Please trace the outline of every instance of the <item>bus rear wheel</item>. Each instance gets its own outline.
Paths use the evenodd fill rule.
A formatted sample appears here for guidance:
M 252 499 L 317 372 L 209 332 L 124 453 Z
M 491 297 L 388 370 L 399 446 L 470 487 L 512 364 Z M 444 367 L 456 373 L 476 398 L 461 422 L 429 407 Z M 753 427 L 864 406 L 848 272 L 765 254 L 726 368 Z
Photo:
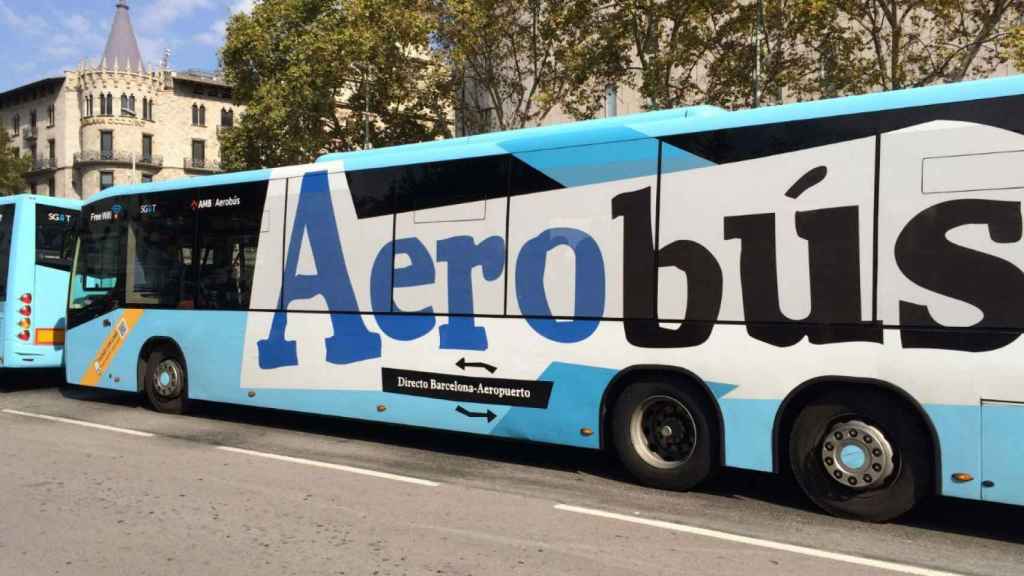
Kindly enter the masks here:
M 814 503 L 832 515 L 872 522 L 886 522 L 905 514 L 931 492 L 931 448 L 924 425 L 917 416 L 887 394 L 860 389 L 832 392 L 811 401 L 794 420 L 789 442 L 790 463 L 798 484 Z
M 157 347 L 149 355 L 146 361 L 144 376 L 144 390 L 148 401 L 155 411 L 164 413 L 181 414 L 188 409 L 188 397 L 187 374 L 184 363 L 180 356 L 174 352 L 164 347 Z
M 710 477 L 718 467 L 713 450 L 715 434 L 705 404 L 695 392 L 688 388 L 661 382 L 639 382 L 629 386 L 616 401 L 612 417 L 612 437 L 619 459 L 630 474 L 644 484 L 659 488 L 682 491 L 691 489 Z

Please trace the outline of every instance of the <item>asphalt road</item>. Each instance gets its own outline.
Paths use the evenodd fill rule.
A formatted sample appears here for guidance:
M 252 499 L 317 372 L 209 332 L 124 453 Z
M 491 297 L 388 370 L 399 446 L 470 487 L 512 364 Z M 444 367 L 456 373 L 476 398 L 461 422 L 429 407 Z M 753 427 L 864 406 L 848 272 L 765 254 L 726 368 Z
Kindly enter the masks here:
M 881 526 L 834 519 L 816 512 L 785 479 L 728 469 L 703 489 L 681 495 L 632 485 L 612 459 L 600 453 L 288 413 L 203 404 L 189 417 L 151 413 L 136 396 L 59 386 L 60 374 L 0 379 L 0 575 L 298 574 L 398 575 L 603 574 L 742 575 L 981 574 L 1024 575 L 1024 509 L 937 497 L 900 522 Z

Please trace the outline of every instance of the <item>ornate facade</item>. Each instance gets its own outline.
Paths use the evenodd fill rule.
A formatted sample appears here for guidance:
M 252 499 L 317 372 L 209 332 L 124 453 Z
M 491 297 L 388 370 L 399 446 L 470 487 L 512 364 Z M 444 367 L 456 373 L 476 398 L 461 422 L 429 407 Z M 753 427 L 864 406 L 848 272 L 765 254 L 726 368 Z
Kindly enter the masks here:
M 97 65 L 84 65 L 59 77 L 44 79 L 0 94 L 0 128 L 10 131 L 14 147 L 34 160 L 27 176 L 28 190 L 37 194 L 84 199 L 109 186 L 219 172 L 219 135 L 233 127 L 243 108 L 232 104 L 232 89 L 218 75 L 194 72 L 174 72 L 164 63 L 158 69 L 147 68 L 142 60 L 130 21 L 127 1 L 119 0 L 105 52 Z

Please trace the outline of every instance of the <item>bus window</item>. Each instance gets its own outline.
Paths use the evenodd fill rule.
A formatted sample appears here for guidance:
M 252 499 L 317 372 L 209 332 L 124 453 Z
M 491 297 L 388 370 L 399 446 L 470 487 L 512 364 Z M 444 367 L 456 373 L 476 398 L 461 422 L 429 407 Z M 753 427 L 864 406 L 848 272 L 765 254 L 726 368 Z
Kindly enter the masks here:
M 0 206 L 0 300 L 6 300 L 6 291 L 13 225 L 15 207 L 12 203 L 4 206 Z
M 76 325 L 115 309 L 119 304 L 119 279 L 125 270 L 122 248 L 123 226 L 119 214 L 115 217 L 113 212 L 108 210 L 104 212 L 95 211 L 82 215 L 86 225 L 81 228 L 72 277 L 69 305 L 69 325 Z
M 36 264 L 66 271 L 70 270 L 72 263 L 69 252 L 64 246 L 67 231 L 73 228 L 78 214 L 73 211 L 50 206 L 36 205 Z
M 261 189 L 234 190 L 230 188 L 204 190 L 199 197 L 214 200 L 199 211 L 199 229 L 198 252 L 199 266 L 198 303 L 201 308 L 210 309 L 243 310 L 248 309 L 250 299 L 266 191 L 264 183 Z
M 192 258 L 195 230 L 195 216 L 191 205 L 192 195 L 145 195 L 132 202 L 127 251 L 127 283 L 126 303 L 137 305 L 149 305 L 172 308 L 192 308 L 194 287 Z

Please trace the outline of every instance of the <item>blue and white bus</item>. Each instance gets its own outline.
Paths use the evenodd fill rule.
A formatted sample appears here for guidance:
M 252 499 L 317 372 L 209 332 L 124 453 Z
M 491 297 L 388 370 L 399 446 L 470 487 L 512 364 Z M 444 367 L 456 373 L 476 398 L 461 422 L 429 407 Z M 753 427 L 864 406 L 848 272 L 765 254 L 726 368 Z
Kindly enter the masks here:
M 832 514 L 877 521 L 898 517 L 931 493 L 1024 505 L 1024 339 L 1024 227 L 1024 76 L 734 112 L 699 107 L 327 156 L 310 165 L 115 188 L 85 202 L 69 303 L 67 379 L 76 384 L 142 392 L 159 411 L 180 412 L 194 399 L 275 408 L 613 451 L 635 479 L 654 486 L 684 490 L 700 484 L 722 466 L 773 472 L 791 471 L 810 499 Z
M 0 196 L 0 318 L 0 369 L 15 368 L 53 368 L 62 366 L 66 322 L 65 318 L 67 290 L 74 245 L 64 242 L 74 228 L 79 214 L 80 201 L 32 195 Z

